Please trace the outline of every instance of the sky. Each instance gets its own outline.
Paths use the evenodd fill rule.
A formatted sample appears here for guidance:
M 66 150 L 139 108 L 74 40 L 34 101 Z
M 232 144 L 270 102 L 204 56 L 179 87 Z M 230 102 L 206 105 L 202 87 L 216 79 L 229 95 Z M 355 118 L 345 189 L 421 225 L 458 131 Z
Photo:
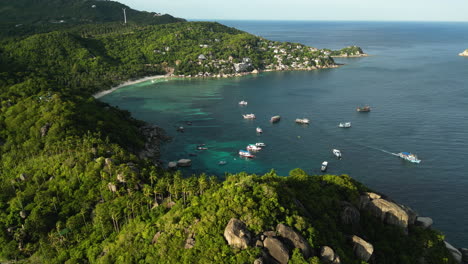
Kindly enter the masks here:
M 362 21 L 468 21 L 468 0 L 319 0 L 201 0 L 116 0 L 138 10 L 165 13 L 178 17 L 197 20 L 201 19 L 206 20 L 339 20 Z

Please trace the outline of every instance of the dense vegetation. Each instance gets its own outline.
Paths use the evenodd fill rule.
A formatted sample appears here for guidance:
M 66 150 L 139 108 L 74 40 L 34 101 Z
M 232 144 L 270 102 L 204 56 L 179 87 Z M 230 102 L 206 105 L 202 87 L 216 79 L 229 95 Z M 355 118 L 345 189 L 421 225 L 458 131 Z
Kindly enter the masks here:
M 363 210 L 359 226 L 342 223 L 340 207 L 344 201 L 358 208 L 360 194 L 369 190 L 347 176 L 310 176 L 298 169 L 291 171 L 290 177 L 279 177 L 274 171 L 262 176 L 245 174 L 229 175 L 223 180 L 212 176 L 201 175 L 184 178 L 177 172 L 166 171 L 149 160 L 137 157 L 146 140 L 141 131 L 144 122 L 133 119 L 128 113 L 95 100 L 91 95 L 127 79 L 173 71 L 179 74 L 195 74 L 199 72 L 226 73 L 237 72 L 231 65 L 243 63 L 254 69 L 268 69 L 268 65 L 292 67 L 309 61 L 313 67 L 332 65 L 334 61 L 323 51 L 297 44 L 272 42 L 216 23 L 179 23 L 157 26 L 136 23 L 124 26 L 117 23 L 80 25 L 53 32 L 3 39 L 0 48 L 0 261 L 23 260 L 33 263 L 175 263 L 185 262 L 214 263 L 250 263 L 262 254 L 260 248 L 251 246 L 244 250 L 229 247 L 222 233 L 230 218 L 239 218 L 256 235 L 272 229 L 279 223 L 284 223 L 299 232 L 315 250 L 325 245 L 333 247 L 344 263 L 364 263 L 355 257 L 347 236 L 355 233 L 374 244 L 375 252 L 371 263 L 416 263 L 425 256 L 427 263 L 454 263 L 443 244 L 443 237 L 439 232 L 410 225 L 408 237 L 401 228 L 385 224 Z M 80 6 L 118 4 L 101 1 L 75 1 L 71 3 L 57 0 L 47 2 L 62 6 L 67 16 L 76 17 Z M 1 8 L 22 17 L 17 8 L 38 8 L 44 1 L 9 1 Z M 296 249 L 291 256 L 291 263 L 321 263 L 317 255 L 306 260 Z M 188 235 L 195 240 L 192 248 L 184 249 Z M 4 19 L 17 23 L 11 16 Z M 205 59 L 199 60 L 199 54 L 205 54 Z M 51 10 L 54 20 L 58 15 Z

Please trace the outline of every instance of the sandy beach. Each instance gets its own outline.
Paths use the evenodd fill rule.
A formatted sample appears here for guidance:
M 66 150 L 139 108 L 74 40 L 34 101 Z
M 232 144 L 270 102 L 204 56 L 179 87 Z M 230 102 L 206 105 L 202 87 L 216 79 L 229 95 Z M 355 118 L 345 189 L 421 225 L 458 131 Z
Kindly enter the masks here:
M 127 81 L 117 86 L 107 90 L 99 92 L 93 95 L 93 97 L 97 99 L 102 97 L 115 91 L 123 87 L 130 85 L 147 81 L 157 79 L 168 78 L 171 76 L 167 75 L 157 75 L 153 76 L 150 76 L 135 80 L 129 81 Z

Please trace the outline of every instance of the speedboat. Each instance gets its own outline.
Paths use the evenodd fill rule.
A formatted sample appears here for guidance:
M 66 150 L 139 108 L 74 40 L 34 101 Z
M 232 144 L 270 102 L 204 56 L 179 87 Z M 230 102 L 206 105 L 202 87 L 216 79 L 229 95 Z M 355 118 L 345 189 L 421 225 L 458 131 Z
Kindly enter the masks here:
M 371 110 L 370 106 L 364 106 L 362 107 L 357 107 L 356 110 L 358 112 L 370 112 Z
M 245 148 L 249 151 L 260 151 L 262 148 L 258 146 L 257 146 L 254 144 L 250 144 Z
M 415 163 L 419 163 L 421 162 L 416 155 L 408 152 L 400 152 L 402 153 L 398 153 L 398 155 L 399 157 L 411 162 Z
M 241 157 L 254 158 L 255 156 L 248 151 L 244 150 L 239 150 L 239 154 Z
M 279 115 L 277 115 L 272 117 L 271 116 L 270 122 L 273 123 L 279 122 L 281 118 Z
M 257 127 L 256 130 L 257 133 L 263 133 L 263 130 L 259 127 Z
M 340 150 L 336 149 L 333 149 L 332 151 L 335 156 L 340 159 L 342 158 L 342 154 L 341 154 Z
M 243 117 L 245 119 L 255 119 L 256 118 L 254 114 L 252 113 L 250 114 L 244 114 Z
M 328 162 L 327 161 L 323 161 L 321 167 L 321 171 L 324 172 L 327 170 Z
M 260 147 L 266 147 L 266 144 L 261 142 L 257 142 L 259 143 L 255 143 L 255 146 Z
M 248 102 L 243 100 L 239 102 L 239 105 L 243 105 L 244 106 L 248 104 Z
M 343 123 L 339 123 L 339 127 L 342 128 L 350 128 L 351 126 L 351 122 L 345 122 Z
M 305 118 L 298 118 L 294 120 L 296 121 L 294 122 L 301 124 L 309 124 L 309 119 Z

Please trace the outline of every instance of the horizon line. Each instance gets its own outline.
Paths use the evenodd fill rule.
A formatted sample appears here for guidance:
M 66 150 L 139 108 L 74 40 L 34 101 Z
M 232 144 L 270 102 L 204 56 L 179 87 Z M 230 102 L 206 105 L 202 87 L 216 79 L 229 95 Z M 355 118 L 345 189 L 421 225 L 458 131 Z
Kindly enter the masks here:
M 183 19 L 194 21 L 217 21 L 215 20 L 224 21 L 268 21 L 275 22 L 273 21 L 284 22 L 413 22 L 417 23 L 419 22 L 432 23 L 430 22 L 437 23 L 468 23 L 468 20 L 342 20 L 338 19 L 334 20 L 330 19 L 277 19 L 239 19 L 225 18 L 227 19 L 219 18 L 185 18 Z

